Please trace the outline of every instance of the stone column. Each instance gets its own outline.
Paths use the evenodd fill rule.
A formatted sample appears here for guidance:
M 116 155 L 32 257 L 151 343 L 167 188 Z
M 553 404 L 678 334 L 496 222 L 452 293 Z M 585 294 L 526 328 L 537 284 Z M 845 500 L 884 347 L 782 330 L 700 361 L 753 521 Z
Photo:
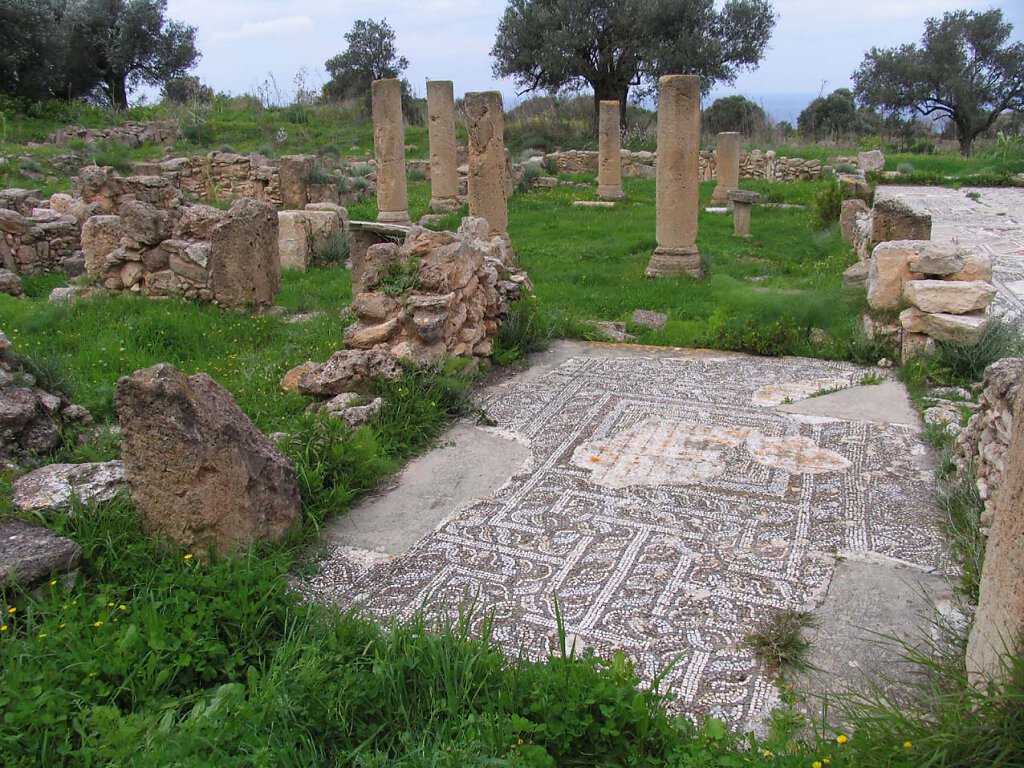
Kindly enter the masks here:
M 658 244 L 645 273 L 651 277 L 689 274 L 698 278 L 703 276 L 702 262 L 697 246 L 700 119 L 700 79 L 693 75 L 666 75 L 659 78 L 656 184 L 656 236 Z
M 603 100 L 600 102 L 599 117 L 598 196 L 604 200 L 619 200 L 625 197 L 622 187 L 621 158 L 621 140 L 619 114 L 619 102 L 614 100 L 608 101 Z
M 375 157 L 377 165 L 377 186 L 378 222 L 410 225 L 405 161 L 403 118 L 401 104 L 401 84 L 399 79 L 383 79 L 372 82 L 372 109 Z
M 486 218 L 490 226 L 490 235 L 508 238 L 507 229 L 508 222 L 505 189 L 505 152 L 503 136 L 504 126 L 502 98 L 498 91 L 466 93 L 465 106 L 468 132 L 469 156 L 468 194 L 470 216 Z
M 430 207 L 433 212 L 442 213 L 457 210 L 460 206 L 458 195 L 459 178 L 457 169 L 456 124 L 453 91 L 453 83 L 449 81 L 428 81 L 426 86 L 431 180 L 431 195 Z
M 759 193 L 745 190 L 734 189 L 729 191 L 727 199 L 733 204 L 734 236 L 746 238 L 750 236 L 750 223 L 752 206 L 759 201 L 760 197 Z
M 736 132 L 721 132 L 717 134 L 716 147 L 716 185 L 711 198 L 712 205 L 718 205 L 728 202 L 728 192 L 739 188 L 740 140 L 740 134 Z

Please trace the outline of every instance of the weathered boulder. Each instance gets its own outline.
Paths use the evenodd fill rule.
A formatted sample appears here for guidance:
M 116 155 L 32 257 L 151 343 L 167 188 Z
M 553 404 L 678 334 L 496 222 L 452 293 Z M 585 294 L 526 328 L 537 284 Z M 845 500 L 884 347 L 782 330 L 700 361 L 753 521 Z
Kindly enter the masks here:
M 297 389 L 301 394 L 320 396 L 334 396 L 346 392 L 370 393 L 374 379 L 389 378 L 396 378 L 401 372 L 396 356 L 384 345 L 366 350 L 343 350 L 336 352 L 324 363 L 309 367 L 308 363 L 301 366 L 302 370 L 297 377 Z M 289 374 L 285 374 L 285 379 L 289 379 Z
M 73 498 L 83 503 L 100 503 L 111 500 L 124 486 L 124 464 L 120 460 L 100 463 L 68 464 L 54 464 L 42 467 L 17 478 L 13 485 L 13 501 L 15 508 L 21 511 L 44 511 L 69 509 Z
M 312 235 L 309 223 L 303 211 L 279 211 L 278 215 L 278 244 L 280 264 L 281 269 L 293 269 L 304 271 L 309 267 L 312 261 Z
M 167 211 L 158 209 L 151 204 L 140 201 L 128 201 L 122 205 L 119 211 L 119 217 L 122 235 L 126 245 L 133 248 L 154 245 L 167 238 L 170 232 L 170 218 Z
M 987 315 L 970 314 L 926 313 L 913 306 L 900 313 L 900 322 L 905 332 L 919 334 L 924 334 L 936 340 L 968 345 L 977 343 L 989 325 L 990 319 Z
M 664 329 L 668 319 L 665 314 L 649 310 L 639 309 L 634 311 L 630 321 L 636 325 L 648 328 L 656 331 Z
M 842 279 L 844 285 L 850 287 L 855 287 L 866 286 L 868 280 L 870 268 L 869 262 L 862 261 L 858 261 L 843 272 Z
M 0 588 L 15 584 L 29 591 L 41 586 L 51 579 L 73 578 L 81 560 L 81 547 L 75 542 L 52 531 L 19 520 L 0 521 Z
M 996 288 L 985 281 L 909 280 L 904 287 L 904 299 L 924 312 L 935 313 L 964 314 L 981 311 L 988 307 L 996 295 Z
M 278 222 L 276 210 L 269 204 L 245 198 L 235 201 L 224 219 L 212 227 L 210 234 L 210 286 L 214 300 L 222 306 L 233 307 L 260 308 L 271 305 L 280 285 L 280 265 L 278 259 Z
M 854 244 L 854 229 L 858 216 L 868 216 L 870 209 L 864 200 L 857 198 L 842 201 L 840 217 L 840 229 L 843 240 L 848 243 Z
M 860 170 L 865 173 L 874 172 L 878 172 L 884 169 L 885 161 L 885 157 L 881 150 L 877 149 L 858 153 L 857 164 Z
M 0 293 L 7 294 L 16 297 L 21 297 L 25 294 L 21 278 L 15 273 L 7 269 L 0 268 Z
M 205 373 L 187 377 L 169 364 L 159 364 L 119 379 L 114 397 L 124 438 L 122 451 L 130 493 L 148 531 L 161 533 L 201 557 L 210 546 L 222 555 L 261 540 L 278 541 L 287 535 L 300 518 L 299 490 L 292 464 L 251 423 L 227 391 Z
M 920 252 L 910 257 L 908 261 L 909 270 L 931 277 L 941 277 L 953 275 L 963 270 L 967 260 L 967 253 L 953 245 L 949 245 L 937 243 L 930 243 L 922 248 Z
M 929 213 L 913 209 L 898 197 L 875 199 L 872 211 L 872 242 L 877 243 L 888 241 L 913 240 L 931 240 L 932 219 Z

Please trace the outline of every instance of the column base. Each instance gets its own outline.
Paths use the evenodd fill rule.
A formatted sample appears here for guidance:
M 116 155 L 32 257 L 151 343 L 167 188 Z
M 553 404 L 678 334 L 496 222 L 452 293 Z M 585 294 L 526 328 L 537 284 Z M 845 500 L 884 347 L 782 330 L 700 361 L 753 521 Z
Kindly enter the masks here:
M 730 201 L 728 195 L 731 190 L 733 189 L 721 186 L 716 186 L 710 199 L 710 204 L 713 205 L 723 205 L 721 204 L 729 205 Z
M 704 276 L 702 260 L 696 246 L 680 247 L 663 247 L 659 246 L 654 252 L 644 275 L 650 277 L 668 277 L 686 274 L 699 279 Z
M 459 210 L 461 206 L 461 202 L 458 197 L 452 197 L 448 198 L 432 198 L 429 204 L 430 210 L 435 213 L 451 213 Z
M 620 200 L 625 199 L 626 196 L 621 186 L 611 186 L 613 185 L 603 186 L 599 185 L 597 192 L 598 197 L 603 200 Z
M 411 226 L 412 223 L 407 210 L 401 211 L 381 211 L 378 213 L 377 220 L 380 223 L 394 224 L 407 226 Z

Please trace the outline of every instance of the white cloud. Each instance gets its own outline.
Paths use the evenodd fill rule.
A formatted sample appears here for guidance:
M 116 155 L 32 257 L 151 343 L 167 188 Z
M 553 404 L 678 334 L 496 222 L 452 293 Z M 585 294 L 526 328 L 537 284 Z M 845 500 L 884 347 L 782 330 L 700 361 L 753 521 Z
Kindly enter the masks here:
M 253 22 L 246 22 L 239 28 L 233 31 L 225 32 L 215 32 L 210 38 L 215 41 L 230 40 L 237 40 L 282 35 L 307 30 L 313 27 L 313 21 L 310 17 L 303 15 L 279 18 L 265 21 Z

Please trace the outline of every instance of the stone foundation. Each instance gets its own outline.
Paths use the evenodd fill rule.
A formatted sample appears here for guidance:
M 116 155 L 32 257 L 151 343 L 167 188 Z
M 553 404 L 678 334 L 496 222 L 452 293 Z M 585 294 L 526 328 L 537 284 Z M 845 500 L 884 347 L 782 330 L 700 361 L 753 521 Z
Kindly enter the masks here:
M 765 151 L 754 150 L 749 152 L 740 152 L 739 169 L 739 180 L 761 180 L 775 182 L 787 182 L 819 179 L 825 166 L 819 161 L 779 156 L 772 150 Z M 558 172 L 579 173 L 598 173 L 598 151 L 569 150 L 545 155 L 544 160 L 554 163 Z M 657 152 L 621 150 L 623 177 L 635 177 L 654 178 Z M 715 150 L 702 150 L 699 154 L 699 181 L 708 181 L 717 179 Z
M 113 142 L 122 144 L 132 148 L 148 143 L 171 145 L 180 138 L 180 126 L 177 120 L 143 122 L 130 121 L 121 125 L 104 128 L 85 128 L 78 126 L 68 126 L 59 130 L 49 138 L 50 142 L 59 146 L 65 146 L 74 140 L 79 140 L 91 145 L 101 142 Z

